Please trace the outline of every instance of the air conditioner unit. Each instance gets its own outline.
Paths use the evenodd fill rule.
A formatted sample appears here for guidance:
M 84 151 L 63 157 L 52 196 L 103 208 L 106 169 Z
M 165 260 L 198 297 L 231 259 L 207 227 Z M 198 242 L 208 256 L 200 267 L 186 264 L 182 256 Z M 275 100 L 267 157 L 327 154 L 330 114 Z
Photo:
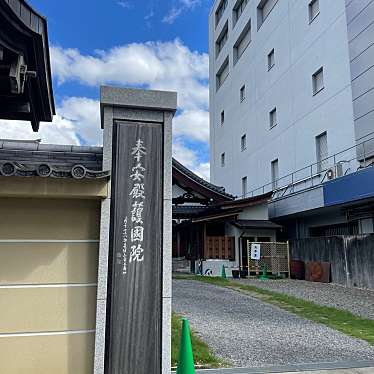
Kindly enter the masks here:
M 342 163 L 337 163 L 335 166 L 328 169 L 326 174 L 327 180 L 332 180 L 336 178 L 343 176 L 343 168 Z
M 328 169 L 326 174 L 327 180 L 333 180 L 335 177 L 335 169 L 333 168 L 329 168 L 331 169 Z

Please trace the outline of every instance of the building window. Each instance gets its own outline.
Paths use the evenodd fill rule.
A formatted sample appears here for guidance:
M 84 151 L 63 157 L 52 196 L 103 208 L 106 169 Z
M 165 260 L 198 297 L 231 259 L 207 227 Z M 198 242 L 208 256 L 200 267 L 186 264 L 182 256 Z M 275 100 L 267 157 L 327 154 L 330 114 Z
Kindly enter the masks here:
M 226 59 L 219 70 L 216 76 L 216 80 L 217 90 L 222 86 L 226 79 L 229 74 L 229 61 L 228 56 Z
M 277 125 L 277 111 L 275 107 L 273 110 L 269 112 L 269 118 L 270 128 L 272 128 Z
M 268 55 L 268 71 L 269 71 L 274 67 L 275 63 L 275 53 L 273 48 Z
M 221 120 L 221 125 L 223 125 L 225 121 L 225 113 L 223 109 L 221 112 L 220 118 Z
M 249 1 L 250 0 L 238 0 L 233 9 L 233 24 L 235 25 L 239 19 Z
M 315 95 L 324 89 L 324 84 L 323 69 L 322 66 L 319 70 L 312 75 L 313 93 L 313 95 Z
M 272 186 L 273 190 L 277 189 L 278 185 L 279 173 L 279 164 L 278 159 L 276 159 L 271 162 L 271 174 Z
M 250 43 L 251 41 L 251 20 L 248 21 L 248 22 L 241 33 L 233 48 L 234 52 L 234 65 L 238 61 Z
M 221 167 L 224 167 L 225 165 L 225 153 L 222 153 L 221 156 Z
M 246 197 L 247 193 L 247 177 L 243 177 L 242 180 L 242 196 L 243 198 Z
M 318 16 L 320 12 L 319 7 L 319 0 L 312 0 L 309 4 L 309 21 L 310 23 Z
M 246 87 L 244 84 L 240 89 L 240 102 L 243 102 L 245 100 L 246 96 Z
M 217 9 L 215 14 L 216 22 L 216 26 L 217 26 L 224 13 L 225 9 L 226 9 L 228 4 L 228 0 L 222 0 Z
M 261 0 L 257 8 L 258 28 L 259 29 L 265 21 L 275 6 L 277 4 L 278 0 Z
M 243 136 L 242 134 L 241 141 L 241 151 L 244 151 L 245 150 L 247 146 L 246 141 L 246 134 L 244 134 Z
M 217 58 L 227 41 L 228 39 L 228 23 L 227 21 L 223 29 L 216 42 L 216 58 Z
M 316 148 L 317 168 L 317 172 L 321 172 L 327 169 L 328 165 L 328 159 L 327 161 L 328 155 L 328 154 L 327 133 L 325 132 L 316 137 Z

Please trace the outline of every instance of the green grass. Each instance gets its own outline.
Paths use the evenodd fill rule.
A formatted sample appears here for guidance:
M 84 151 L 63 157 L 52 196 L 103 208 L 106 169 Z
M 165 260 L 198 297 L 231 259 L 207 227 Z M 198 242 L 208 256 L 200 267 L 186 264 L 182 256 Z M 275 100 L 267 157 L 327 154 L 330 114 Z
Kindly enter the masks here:
M 248 294 L 267 303 L 277 306 L 292 313 L 312 321 L 322 324 L 353 337 L 364 340 L 374 346 L 374 320 L 366 319 L 355 315 L 349 312 L 331 307 L 322 306 L 312 302 L 303 300 L 295 297 L 272 291 L 262 289 L 255 286 L 240 283 L 217 277 L 189 276 L 177 276 L 174 278 L 186 279 L 190 279 L 232 289 Z
M 215 355 L 210 352 L 208 345 L 199 338 L 194 331 L 191 330 L 191 340 L 193 349 L 195 366 L 200 366 L 208 368 L 217 368 L 227 366 L 224 362 L 218 359 Z M 178 366 L 177 365 L 179 353 L 180 337 L 182 321 L 180 316 L 174 313 L 172 315 L 172 367 Z

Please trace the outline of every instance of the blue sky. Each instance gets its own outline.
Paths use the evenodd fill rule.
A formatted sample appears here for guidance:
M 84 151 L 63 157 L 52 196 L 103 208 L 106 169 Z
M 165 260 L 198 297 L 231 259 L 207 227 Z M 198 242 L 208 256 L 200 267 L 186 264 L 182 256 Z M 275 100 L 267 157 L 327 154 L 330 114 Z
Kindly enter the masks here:
M 98 93 L 100 84 L 107 84 L 158 89 L 177 90 L 179 95 L 179 110 L 174 122 L 174 156 L 203 177 L 209 177 L 209 159 L 208 74 L 208 16 L 213 0 L 72 0 L 29 0 L 30 4 L 47 18 L 48 22 L 55 98 L 57 111 L 53 124 L 43 124 L 38 134 L 27 133 L 28 138 L 42 138 L 43 142 L 85 144 L 101 144 L 102 135 L 99 123 Z M 0 121 L 0 128 L 7 138 L 17 138 L 21 132 L 21 123 L 10 126 L 4 121 Z M 25 137 L 24 130 L 21 138 Z

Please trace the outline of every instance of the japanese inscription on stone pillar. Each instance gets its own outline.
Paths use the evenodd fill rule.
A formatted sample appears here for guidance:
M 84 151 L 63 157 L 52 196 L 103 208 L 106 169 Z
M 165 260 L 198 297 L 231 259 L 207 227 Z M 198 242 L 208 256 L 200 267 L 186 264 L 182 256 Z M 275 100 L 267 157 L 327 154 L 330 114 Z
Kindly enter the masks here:
M 163 162 L 163 136 L 161 124 L 155 124 L 131 122 L 116 122 L 114 126 L 113 145 L 112 191 L 111 244 L 111 260 L 108 290 L 111 296 L 107 314 L 106 374 L 159 374 L 161 370 L 160 358 L 161 356 L 162 302 L 162 210 L 163 182 L 162 178 Z

